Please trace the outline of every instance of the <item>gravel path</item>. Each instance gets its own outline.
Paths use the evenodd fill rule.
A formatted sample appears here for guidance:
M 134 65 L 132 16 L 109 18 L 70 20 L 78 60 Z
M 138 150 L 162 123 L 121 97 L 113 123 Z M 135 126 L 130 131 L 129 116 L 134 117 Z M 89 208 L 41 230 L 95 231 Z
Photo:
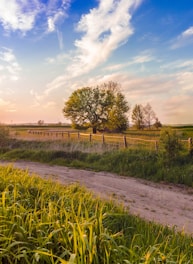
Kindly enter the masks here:
M 85 186 L 96 194 L 106 198 L 110 197 L 117 200 L 127 206 L 128 206 L 131 213 L 139 216 L 147 220 L 152 220 L 158 223 L 170 226 L 175 226 L 178 231 L 184 230 L 186 233 L 193 234 L 193 188 L 155 183 L 135 178 L 119 176 L 111 173 L 101 172 L 95 172 L 86 170 L 82 170 L 59 166 L 52 166 L 39 163 L 22 161 L 12 162 L 6 162 L 0 161 L 0 165 L 4 165 L 11 164 L 15 167 L 27 170 L 31 173 L 35 173 L 42 177 L 48 177 L 58 181 L 64 184 L 67 184 L 77 182 Z

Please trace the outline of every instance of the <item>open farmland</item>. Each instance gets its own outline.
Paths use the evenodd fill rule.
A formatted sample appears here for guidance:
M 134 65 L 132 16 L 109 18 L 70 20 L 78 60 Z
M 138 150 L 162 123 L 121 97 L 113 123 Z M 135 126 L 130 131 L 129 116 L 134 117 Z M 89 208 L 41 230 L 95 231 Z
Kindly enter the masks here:
M 122 134 L 105 133 L 101 133 L 93 134 L 88 130 L 84 131 L 80 131 L 74 130 L 69 127 L 65 127 L 55 126 L 57 127 L 49 126 L 14 126 L 10 128 L 12 138 L 27 140 L 48 141 L 78 142 L 85 142 L 93 144 L 109 145 L 115 149 L 123 148 L 138 149 L 146 149 L 151 151 L 153 150 L 158 151 L 158 148 L 162 148 L 162 147 L 159 141 L 160 135 L 160 130 L 137 130 L 131 129 Z M 178 126 L 173 128 L 179 136 L 185 149 L 189 149 L 189 143 L 188 139 L 193 137 L 193 126 L 187 126 L 183 127 Z

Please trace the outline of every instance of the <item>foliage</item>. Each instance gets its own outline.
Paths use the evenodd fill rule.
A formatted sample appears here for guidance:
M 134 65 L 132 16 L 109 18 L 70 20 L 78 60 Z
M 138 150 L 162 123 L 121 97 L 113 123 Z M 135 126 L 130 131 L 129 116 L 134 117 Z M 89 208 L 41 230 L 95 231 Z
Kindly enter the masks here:
M 125 99 L 123 94 L 119 92 L 118 92 L 114 100 L 114 104 L 109 114 L 109 117 L 107 127 L 111 130 L 119 132 L 124 131 L 128 128 L 129 124 L 127 115 L 125 114 L 128 112 L 129 108 L 127 101 Z
M 130 109 L 125 99 L 124 95 L 120 92 L 118 83 L 110 82 L 109 83 L 94 87 L 85 87 L 74 91 L 65 104 L 63 111 L 65 117 L 70 118 L 73 125 L 84 127 L 91 127 L 95 134 L 97 129 L 103 129 L 109 126 L 113 128 L 121 129 L 121 130 L 127 126 L 127 118 L 125 114 Z
M 155 112 L 153 110 L 150 104 L 148 102 L 147 105 L 143 107 L 144 115 L 144 120 L 145 126 L 149 128 L 150 129 L 152 125 L 156 118 Z
M 165 157 L 163 158 L 161 154 L 154 151 L 125 149 L 123 150 L 115 150 L 109 149 L 104 146 L 104 150 L 99 153 L 99 149 L 94 144 L 93 148 L 96 152 L 88 152 L 88 147 L 85 153 L 79 150 L 87 146 L 78 147 L 76 144 L 64 145 L 60 145 L 60 149 L 54 150 L 54 145 L 44 142 L 40 142 L 38 143 L 21 141 L 16 144 L 17 149 L 7 150 L 1 153 L 0 154 L 0 159 L 11 160 L 25 160 L 34 161 L 52 164 L 86 169 L 86 168 L 98 171 L 104 171 L 113 172 L 122 175 L 136 177 L 159 182 L 160 181 L 184 184 L 193 187 L 193 160 L 189 153 L 181 153 L 169 164 Z
M 162 125 L 158 118 L 156 116 L 154 126 L 157 130 L 158 129 L 162 127 Z
M 166 128 L 162 130 L 160 136 L 160 140 L 162 143 L 164 150 L 164 157 L 166 160 L 169 165 L 177 156 L 178 158 L 179 153 L 182 148 L 182 146 L 179 140 L 179 136 L 177 135 L 176 131 L 171 128 Z
M 0 262 L 6 264 L 24 264 L 28 263 L 53 264 L 83 264 L 81 263 L 93 264 L 144 263 L 142 264 L 159 263 L 189 263 L 193 260 L 192 245 L 192 238 L 182 233 L 177 233 L 175 229 L 171 230 L 167 227 L 162 227 L 151 222 L 147 222 L 135 216 L 130 215 L 123 207 L 116 205 L 112 202 L 103 201 L 98 198 L 94 198 L 90 192 L 76 184 L 74 185 L 65 186 L 49 181 L 43 180 L 33 175 L 29 176 L 28 172 L 16 169 L 10 167 L 0 167 L 0 179 L 1 183 L 0 192 L 0 231 L 1 235 L 0 240 Z
M 157 128 L 161 127 L 161 124 L 152 108 L 152 107 L 148 102 L 145 106 L 137 104 L 135 106 L 133 109 L 132 114 L 132 120 L 134 124 L 134 126 L 138 129 L 142 129 L 146 127 L 149 129 L 154 125 Z
M 6 147 L 8 145 L 9 141 L 9 129 L 6 127 L 2 125 L 0 125 L 0 147 Z
M 39 125 L 37 126 L 43 126 L 44 124 L 44 120 L 38 120 L 37 124 Z
M 138 104 L 136 104 L 132 112 L 132 120 L 134 124 L 134 126 L 138 129 L 143 129 L 144 127 L 144 115 L 143 106 Z

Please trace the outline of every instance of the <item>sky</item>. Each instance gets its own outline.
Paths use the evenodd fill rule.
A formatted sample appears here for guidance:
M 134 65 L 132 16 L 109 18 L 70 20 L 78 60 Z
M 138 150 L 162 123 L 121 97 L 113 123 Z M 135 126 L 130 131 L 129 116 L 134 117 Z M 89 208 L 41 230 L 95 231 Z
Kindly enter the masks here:
M 87 86 L 91 87 L 110 81 L 118 82 L 121 86 L 121 90 L 130 105 L 130 117 L 133 108 L 137 104 L 145 105 L 149 103 L 162 124 L 193 124 L 193 0 L 8 0 L 0 0 L 0 123 L 12 124 L 19 123 L 37 123 L 39 119 L 47 123 L 67 122 L 62 112 L 65 103 L 74 90 Z

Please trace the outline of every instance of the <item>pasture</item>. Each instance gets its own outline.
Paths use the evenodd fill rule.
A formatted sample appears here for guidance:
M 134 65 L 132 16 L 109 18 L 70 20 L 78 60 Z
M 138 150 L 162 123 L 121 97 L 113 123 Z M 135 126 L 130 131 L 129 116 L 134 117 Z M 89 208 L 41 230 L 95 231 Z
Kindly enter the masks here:
M 140 130 L 136 130 L 131 128 L 123 133 L 102 133 L 92 134 L 90 129 L 83 131 L 74 130 L 69 126 L 53 126 L 49 125 L 45 126 L 10 126 L 11 137 L 24 140 L 50 141 L 73 142 L 88 142 L 94 145 L 100 145 L 110 146 L 115 149 L 123 148 L 136 149 L 144 149 L 152 151 L 153 150 L 157 151 L 162 148 L 162 146 L 159 140 L 160 138 L 160 130 L 154 129 L 146 130 L 148 129 Z M 171 128 L 176 131 L 184 147 L 187 151 L 190 147 L 189 138 L 193 138 L 193 126 L 178 126 Z

